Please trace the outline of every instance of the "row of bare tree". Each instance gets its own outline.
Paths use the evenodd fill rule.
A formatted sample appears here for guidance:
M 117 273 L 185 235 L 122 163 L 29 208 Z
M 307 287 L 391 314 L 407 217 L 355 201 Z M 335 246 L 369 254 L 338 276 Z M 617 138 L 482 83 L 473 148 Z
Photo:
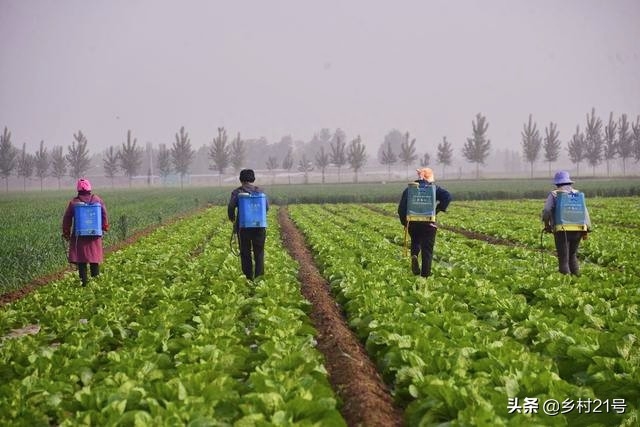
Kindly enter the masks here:
M 359 135 L 347 143 L 347 135 L 340 128 L 332 132 L 324 127 L 308 142 L 295 142 L 289 135 L 276 144 L 270 144 L 263 138 L 256 140 L 243 140 L 239 132 L 231 142 L 224 127 L 219 127 L 217 136 L 199 150 L 193 150 L 188 132 L 181 126 L 172 145 L 160 144 L 157 150 L 152 149 L 147 175 L 156 174 L 163 178 L 173 174 L 179 176 L 182 187 L 185 176 L 189 175 L 194 162 L 206 156 L 207 168 L 218 172 L 219 186 L 226 169 L 231 168 L 236 172 L 248 165 L 257 169 L 263 165 L 273 175 L 278 168 L 291 172 L 297 161 L 297 171 L 302 172 L 307 183 L 309 173 L 315 169 L 321 172 L 323 184 L 328 167 L 337 168 L 339 182 L 342 169 L 348 166 L 354 173 L 354 181 L 358 182 L 358 174 L 367 163 L 369 156 L 365 145 Z M 74 134 L 72 144 L 66 147 L 56 146 L 49 153 L 42 140 L 38 150 L 33 154 L 26 152 L 26 143 L 20 151 L 11 143 L 11 132 L 5 127 L 0 139 L 0 175 L 4 178 L 8 192 L 8 179 L 13 173 L 22 178 L 25 190 L 27 180 L 36 177 L 42 182 L 48 176 L 56 178 L 60 187 L 60 179 L 66 176 L 77 178 L 85 175 L 91 166 L 87 139 L 81 130 Z M 623 163 L 623 174 L 626 175 L 626 161 L 631 158 L 640 161 L 640 115 L 634 123 L 630 123 L 625 113 L 616 122 L 611 112 L 607 126 L 591 110 L 583 133 L 578 125 L 575 133 L 567 143 L 567 150 L 570 160 L 579 167 L 585 159 L 594 168 L 605 159 L 607 163 L 607 176 L 610 173 L 609 161 L 619 156 Z M 410 134 L 393 129 L 386 135 L 377 152 L 377 162 L 386 167 L 389 178 L 393 165 L 401 163 L 409 176 L 409 167 L 418 161 L 422 167 L 430 165 L 431 157 L 428 151 L 418 154 L 415 140 Z M 134 176 L 139 175 L 145 152 L 128 129 L 125 142 L 118 146 L 110 146 L 100 155 L 104 174 L 112 182 L 119 173 L 128 178 L 130 187 Z M 523 158 L 530 163 L 533 178 L 533 166 L 542 153 L 551 173 L 551 164 L 558 160 L 562 145 L 556 123 L 550 122 L 543 139 L 531 114 L 522 131 L 522 146 Z M 478 178 L 480 165 L 484 165 L 491 151 L 491 141 L 487 137 L 489 124 L 485 116 L 479 112 L 472 121 L 472 132 L 460 150 L 466 162 L 475 163 Z M 453 163 L 454 146 L 444 136 L 437 146 L 435 162 L 444 169 Z
M 11 143 L 11 132 L 5 127 L 0 142 L 0 175 L 4 178 L 8 192 L 8 178 L 14 173 L 23 179 L 25 190 L 27 180 L 35 176 L 42 182 L 48 176 L 56 178 L 60 188 L 60 179 L 66 176 L 77 178 L 85 175 L 91 164 L 86 136 L 80 131 L 73 135 L 73 140 L 65 152 L 63 146 L 55 146 L 50 154 L 41 140 L 39 149 L 35 154 L 27 153 L 25 143 L 20 151 Z M 322 173 L 322 180 L 324 184 L 326 169 L 331 166 L 337 168 L 339 182 L 342 169 L 347 166 L 355 173 L 354 180 L 358 182 L 358 174 L 367 163 L 368 157 L 366 147 L 359 134 L 347 144 L 345 132 L 338 128 L 333 134 L 327 129 L 322 129 L 309 143 L 311 150 L 301 150 L 297 170 L 303 172 L 307 183 L 308 174 L 316 168 Z M 220 181 L 226 169 L 230 167 L 237 171 L 246 164 L 248 152 L 258 153 L 268 171 L 273 173 L 279 168 L 290 171 L 295 167 L 293 140 L 286 141 L 287 149 L 281 163 L 276 154 L 268 154 L 268 150 L 263 141 L 244 141 L 238 133 L 235 139 L 229 143 L 226 128 L 220 127 L 217 135 L 206 148 L 206 156 L 210 160 L 209 169 L 218 171 Z M 155 155 L 156 173 L 163 178 L 174 173 L 180 176 L 181 187 L 197 152 L 192 148 L 188 132 L 181 126 L 171 147 L 161 144 Z M 139 174 L 144 153 L 129 129 L 126 139 L 120 146 L 109 146 L 102 156 L 103 175 L 112 181 L 120 172 L 129 179 L 129 186 L 133 177 Z M 378 156 L 380 163 L 390 168 L 399 160 L 406 168 L 417 160 L 415 138 L 411 139 L 409 133 L 402 134 L 394 129 L 385 138 L 384 151 Z M 446 166 L 452 164 L 453 148 L 445 137 L 438 147 L 438 162 Z M 482 138 L 487 126 L 484 117 L 478 114 L 478 129 L 482 129 L 482 135 L 474 136 L 474 144 L 478 137 Z M 430 155 L 426 152 L 420 161 L 423 166 L 429 165 Z M 394 150 L 394 143 L 400 139 L 398 155 Z M 482 160 L 488 153 L 488 140 L 483 152 Z M 464 149 L 471 153 L 475 148 L 470 145 Z
M 579 176 L 580 163 L 586 160 L 591 167 L 595 177 L 595 167 L 605 160 L 607 172 L 607 176 L 610 176 L 610 161 L 618 157 L 622 160 L 623 175 L 626 175 L 626 161 L 632 158 L 640 162 L 640 115 L 634 123 L 630 123 L 626 114 L 622 114 L 618 120 L 614 120 L 613 112 L 610 113 L 608 122 L 605 127 L 602 120 L 596 116 L 595 108 L 592 108 L 591 113 L 586 115 L 586 123 L 584 132 L 580 130 L 580 125 L 576 125 L 576 130 L 567 143 L 567 151 L 571 162 L 577 165 L 577 172 Z M 522 134 L 522 143 L 523 157 L 531 165 L 531 174 L 533 178 L 533 166 L 542 151 L 544 160 L 549 163 L 549 171 L 551 171 L 551 163 L 557 161 L 561 150 L 561 144 L 556 123 L 552 122 L 545 129 L 545 136 L 542 138 L 536 124 L 529 114 L 528 123 L 524 124 Z

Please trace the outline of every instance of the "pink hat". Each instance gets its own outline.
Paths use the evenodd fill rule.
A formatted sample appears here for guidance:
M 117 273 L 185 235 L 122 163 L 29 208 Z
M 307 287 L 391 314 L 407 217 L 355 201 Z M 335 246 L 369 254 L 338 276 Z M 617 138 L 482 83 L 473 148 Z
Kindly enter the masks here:
M 76 189 L 77 187 L 77 191 L 91 191 L 92 188 L 89 180 L 85 178 L 80 178 L 77 182 Z

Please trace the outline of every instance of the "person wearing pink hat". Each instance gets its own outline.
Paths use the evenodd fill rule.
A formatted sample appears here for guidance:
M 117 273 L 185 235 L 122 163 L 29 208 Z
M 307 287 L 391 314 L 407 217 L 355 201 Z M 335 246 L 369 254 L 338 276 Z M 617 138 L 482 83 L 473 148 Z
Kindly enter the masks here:
M 90 271 L 92 277 L 99 276 L 99 266 L 103 261 L 103 233 L 109 230 L 109 225 L 106 207 L 102 199 L 98 196 L 92 193 L 92 187 L 90 181 L 85 178 L 81 178 L 76 182 L 77 195 L 70 200 L 64 213 L 62 223 L 62 237 L 69 242 L 68 257 L 69 262 L 77 265 L 82 286 L 86 286 L 88 281 L 87 272 L 87 263 Z
M 411 262 L 411 268 L 414 275 L 420 275 L 424 277 L 430 276 L 437 227 L 436 218 L 437 213 L 446 211 L 451 200 L 451 196 L 448 191 L 434 183 L 434 174 L 431 168 L 421 168 L 416 170 L 419 179 L 410 184 L 403 192 L 398 207 L 398 215 L 401 223 L 410 236 L 411 240 L 410 248 Z M 417 258 L 421 253 L 421 264 Z
M 591 228 L 590 217 L 585 202 L 584 194 L 572 187 L 573 182 L 567 171 L 558 171 L 554 176 L 553 183 L 557 188 L 548 194 L 541 216 L 545 231 L 554 234 L 554 238 L 560 273 L 567 274 L 579 275 L 579 265 L 577 254 L 581 240 L 587 238 L 587 234 Z

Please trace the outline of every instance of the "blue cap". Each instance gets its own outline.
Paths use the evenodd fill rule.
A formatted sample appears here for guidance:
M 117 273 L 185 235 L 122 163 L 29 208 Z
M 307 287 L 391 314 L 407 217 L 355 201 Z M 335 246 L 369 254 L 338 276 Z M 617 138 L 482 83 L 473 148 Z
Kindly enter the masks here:
M 554 175 L 554 178 L 553 182 L 555 185 L 572 184 L 573 182 L 570 177 L 569 173 L 566 171 L 559 171 Z

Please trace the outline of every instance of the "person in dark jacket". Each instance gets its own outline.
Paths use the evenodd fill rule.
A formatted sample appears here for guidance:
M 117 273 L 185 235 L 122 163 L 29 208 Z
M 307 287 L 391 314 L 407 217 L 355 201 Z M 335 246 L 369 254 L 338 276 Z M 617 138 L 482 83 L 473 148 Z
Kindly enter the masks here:
M 234 222 L 234 232 L 238 233 L 239 249 L 242 270 L 244 274 L 248 279 L 252 280 L 264 274 L 264 249 L 266 237 L 266 227 L 241 227 L 238 219 L 239 215 L 235 213 L 239 207 L 238 199 L 240 193 L 264 193 L 261 188 L 253 184 L 255 181 L 255 175 L 253 169 L 243 169 L 240 173 L 239 179 L 242 185 L 232 191 L 228 205 L 228 217 L 230 221 Z M 266 211 L 269 207 L 268 200 L 265 195 Z
M 99 266 L 103 261 L 103 242 L 102 235 L 78 235 L 77 228 L 78 224 L 74 214 L 76 205 L 89 204 L 99 204 L 101 215 L 101 228 L 103 232 L 109 231 L 109 225 L 106 207 L 102 199 L 98 196 L 92 193 L 92 187 L 90 181 L 85 178 L 81 178 L 76 182 L 77 196 L 70 200 L 64 213 L 62 223 L 62 237 L 69 242 L 68 257 L 69 262 L 77 265 L 78 271 L 82 286 L 86 286 L 88 280 L 87 273 L 87 263 L 89 266 L 91 277 L 99 276 Z
M 588 211 L 584 205 L 584 216 L 582 224 L 570 224 L 566 226 L 555 224 L 555 217 L 558 193 L 576 194 L 579 191 L 572 187 L 573 182 L 570 177 L 568 171 L 558 171 L 555 175 L 553 181 L 556 189 L 548 194 L 541 215 L 545 231 L 554 234 L 554 239 L 557 255 L 560 273 L 565 274 L 579 275 L 579 265 L 577 254 L 581 240 L 586 239 L 591 227 L 591 225 Z
M 435 221 L 407 221 L 408 187 L 403 192 L 398 207 L 398 214 L 401 224 L 407 229 L 411 239 L 410 251 L 411 259 L 411 267 L 414 275 L 419 275 L 426 277 L 430 276 L 432 263 L 433 251 L 437 229 L 437 225 Z M 418 175 L 418 180 L 414 181 L 420 186 L 431 185 L 435 185 L 436 204 L 435 213 L 446 212 L 451 199 L 450 193 L 445 189 L 434 184 L 434 174 L 431 168 L 422 168 L 416 170 Z M 418 254 L 421 254 L 421 266 L 418 258 Z

